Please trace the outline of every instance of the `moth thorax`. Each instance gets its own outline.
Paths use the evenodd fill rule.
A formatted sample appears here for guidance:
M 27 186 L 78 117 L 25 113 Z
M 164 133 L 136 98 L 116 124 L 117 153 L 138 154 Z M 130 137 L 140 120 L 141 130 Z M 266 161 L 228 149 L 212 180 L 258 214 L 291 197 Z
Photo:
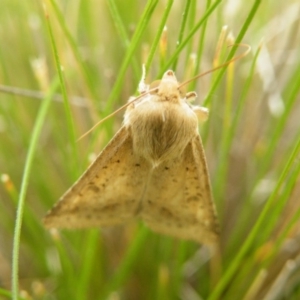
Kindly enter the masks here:
M 154 105 L 153 101 L 149 106 L 145 105 L 140 109 L 136 109 L 134 114 L 130 117 L 131 121 L 129 124 L 132 135 L 134 152 L 156 165 L 168 159 L 172 159 L 180 156 L 187 145 L 197 133 L 197 124 L 198 124 L 196 115 L 190 110 L 185 109 L 179 105 L 168 102 L 158 102 Z

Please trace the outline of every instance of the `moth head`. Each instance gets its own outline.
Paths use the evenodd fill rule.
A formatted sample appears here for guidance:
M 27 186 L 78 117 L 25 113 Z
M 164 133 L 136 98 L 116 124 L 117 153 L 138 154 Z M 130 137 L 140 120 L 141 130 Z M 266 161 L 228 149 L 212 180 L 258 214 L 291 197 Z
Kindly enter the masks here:
M 172 70 L 169 70 L 165 72 L 162 78 L 162 80 L 168 80 L 173 81 L 177 83 L 177 80 L 175 74 Z
M 161 80 L 157 80 L 151 83 L 149 87 L 150 93 L 151 94 L 158 94 L 162 96 L 167 95 L 173 95 L 174 99 L 177 96 L 182 98 L 183 96 L 182 90 L 179 88 L 179 84 L 176 78 L 175 73 L 171 70 L 167 70 L 164 74 Z

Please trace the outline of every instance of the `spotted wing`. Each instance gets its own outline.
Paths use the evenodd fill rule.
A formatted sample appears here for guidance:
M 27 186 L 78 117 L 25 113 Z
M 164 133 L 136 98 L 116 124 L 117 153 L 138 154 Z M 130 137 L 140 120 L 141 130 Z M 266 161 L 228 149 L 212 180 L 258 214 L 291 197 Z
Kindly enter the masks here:
M 152 229 L 157 232 L 179 238 L 192 240 L 206 244 L 214 244 L 218 239 L 218 225 L 214 205 L 212 197 L 206 162 L 200 136 L 196 136 L 187 146 L 182 156 L 172 160 L 163 163 L 155 169 L 148 184 L 143 202 L 141 215 L 146 224 Z
M 82 228 L 108 226 L 121 223 L 131 218 L 135 215 L 146 184 L 146 177 L 149 172 L 149 164 L 143 159 L 133 155 L 132 146 L 132 139 L 130 134 L 126 128 L 123 126 L 93 163 L 72 187 L 66 192 L 55 206 L 49 211 L 44 220 L 45 226 L 49 228 Z

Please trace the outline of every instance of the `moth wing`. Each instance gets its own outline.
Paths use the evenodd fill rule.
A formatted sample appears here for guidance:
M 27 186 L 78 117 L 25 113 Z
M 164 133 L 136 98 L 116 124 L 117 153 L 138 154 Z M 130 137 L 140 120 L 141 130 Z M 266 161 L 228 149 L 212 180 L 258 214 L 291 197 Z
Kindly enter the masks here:
M 141 198 L 143 193 L 149 166 L 145 160 L 134 155 L 132 149 L 132 138 L 127 128 L 122 127 L 116 134 L 106 147 L 92 164 L 79 179 L 62 197 L 59 201 L 47 214 L 44 220 L 45 226 L 49 228 L 85 228 L 92 227 L 109 226 L 123 222 L 135 216 Z
M 214 205 L 212 197 L 207 167 L 201 140 L 199 134 L 186 147 L 181 157 L 164 162 L 154 170 L 150 180 L 142 207 L 142 217 L 146 224 L 153 230 L 160 233 L 173 236 L 178 238 L 192 240 L 206 244 L 215 244 L 218 239 L 218 224 Z

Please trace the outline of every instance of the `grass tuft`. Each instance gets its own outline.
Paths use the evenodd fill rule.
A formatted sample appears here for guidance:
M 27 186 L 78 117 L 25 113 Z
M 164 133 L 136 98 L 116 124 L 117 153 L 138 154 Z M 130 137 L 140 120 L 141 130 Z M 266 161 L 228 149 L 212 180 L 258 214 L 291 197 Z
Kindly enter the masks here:
M 255 0 L 249 2 L 216 0 L 198 1 L 117 0 L 97 1 L 50 1 L 46 3 L 46 18 L 43 4 L 37 1 L 26 2 L 4 0 L 0 14 L 0 79 L 0 174 L 1 178 L 0 193 L 0 299 L 186 299 L 228 300 L 233 299 L 300 299 L 300 242 L 300 209 L 299 162 L 300 140 L 299 111 L 300 67 L 299 54 L 300 37 L 298 12 L 300 7 L 296 0 L 263 1 Z M 43 215 L 75 181 L 121 125 L 122 118 L 119 114 L 103 124 L 87 138 L 75 142 L 94 123 L 125 103 L 136 92 L 144 63 L 147 71 L 146 83 L 159 79 L 169 67 L 174 70 L 179 81 L 183 81 L 217 66 L 237 55 L 238 47 L 227 48 L 227 44 L 247 43 L 253 48 L 252 54 L 190 84 L 188 88 L 198 92 L 198 101 L 211 110 L 209 120 L 200 126 L 221 227 L 221 241 L 220 256 L 211 254 L 206 247 L 153 233 L 137 221 L 113 228 L 78 231 L 45 231 L 42 222 Z

